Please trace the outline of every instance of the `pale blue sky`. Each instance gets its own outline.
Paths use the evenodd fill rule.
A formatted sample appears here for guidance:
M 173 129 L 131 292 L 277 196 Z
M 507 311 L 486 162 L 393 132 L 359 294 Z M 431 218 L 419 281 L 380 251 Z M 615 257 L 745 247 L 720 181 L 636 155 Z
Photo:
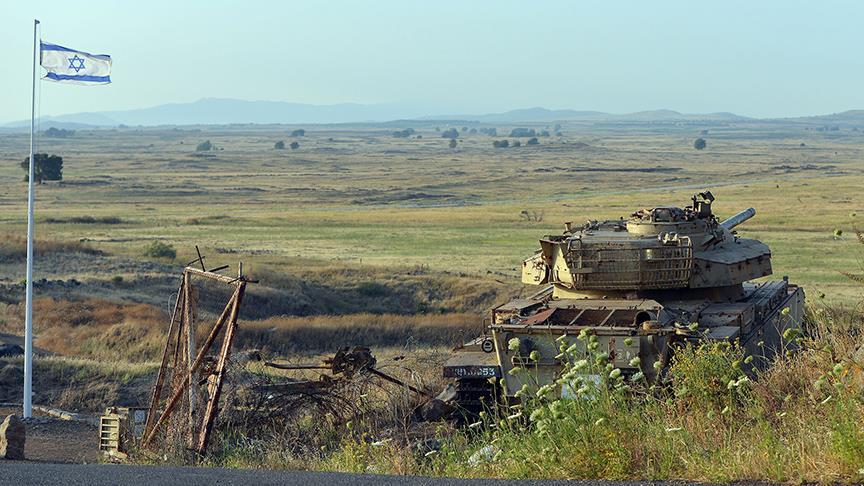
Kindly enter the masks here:
M 533 106 L 607 111 L 618 113 L 664 108 L 687 112 L 729 111 L 750 116 L 797 116 L 864 108 L 864 59 L 860 53 L 864 36 L 864 2 L 826 1 L 529 1 L 432 0 L 424 1 L 222 1 L 150 0 L 141 2 L 5 0 L 0 5 L 0 45 L 4 46 L 0 80 L 0 121 L 28 119 L 32 18 L 42 20 L 44 40 L 86 51 L 113 55 L 113 85 L 105 87 L 66 86 L 42 82 L 42 111 L 44 115 L 134 108 L 213 97 L 329 104 L 343 102 L 405 102 L 429 106 L 429 114 L 494 112 Z

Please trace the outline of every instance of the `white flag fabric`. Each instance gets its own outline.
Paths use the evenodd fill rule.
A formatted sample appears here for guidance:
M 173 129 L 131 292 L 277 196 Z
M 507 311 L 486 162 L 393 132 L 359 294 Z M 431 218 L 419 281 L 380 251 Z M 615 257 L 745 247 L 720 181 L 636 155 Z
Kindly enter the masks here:
M 64 83 L 91 85 L 98 84 L 110 84 L 111 57 L 107 55 L 95 55 L 44 42 L 41 42 L 40 57 L 40 65 L 48 71 L 42 79 Z

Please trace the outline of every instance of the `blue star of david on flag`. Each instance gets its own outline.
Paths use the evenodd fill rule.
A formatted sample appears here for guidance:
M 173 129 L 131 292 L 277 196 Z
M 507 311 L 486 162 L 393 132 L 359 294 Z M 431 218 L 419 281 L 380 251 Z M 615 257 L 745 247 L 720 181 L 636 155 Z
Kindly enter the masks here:
M 80 58 L 76 55 L 71 58 L 67 58 L 69 62 L 69 68 L 74 69 L 76 73 L 85 68 L 84 63 L 84 59 Z
M 110 75 L 112 61 L 109 55 L 96 55 L 41 41 L 40 58 L 40 64 L 47 72 L 42 79 L 65 83 L 92 85 L 97 84 L 107 84 L 111 82 Z

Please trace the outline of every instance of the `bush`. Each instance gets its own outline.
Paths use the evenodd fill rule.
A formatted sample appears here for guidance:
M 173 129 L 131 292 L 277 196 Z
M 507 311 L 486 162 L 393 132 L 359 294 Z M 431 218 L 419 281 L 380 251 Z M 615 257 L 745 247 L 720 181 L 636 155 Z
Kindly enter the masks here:
M 357 288 L 358 293 L 366 297 L 382 297 L 388 294 L 388 290 L 386 286 L 380 283 L 374 282 L 364 282 L 359 284 Z
M 742 386 L 748 381 L 741 368 L 745 358 L 743 349 L 736 345 L 724 342 L 708 342 L 695 346 L 683 346 L 676 351 L 669 373 L 674 385 L 675 395 L 684 403 L 698 410 L 720 412 L 727 407 L 732 407 L 739 404 L 743 401 L 747 387 Z
M 537 135 L 534 129 L 522 128 L 515 128 L 511 130 L 509 137 L 533 137 Z
M 58 129 L 54 127 L 51 127 L 43 133 L 46 137 L 59 138 L 65 138 L 73 136 L 76 132 L 74 130 Z
M 291 136 L 294 137 L 300 137 L 305 136 L 305 129 L 296 129 L 291 132 Z
M 514 147 L 521 147 L 522 145 L 522 144 L 519 140 L 515 140 L 512 144 L 511 146 Z
M 506 140 L 499 140 L 493 141 L 493 147 L 498 148 L 508 148 L 509 146 L 509 141 L 505 139 Z
M 449 144 L 450 149 L 458 147 L 457 146 L 457 140 L 455 139 L 450 139 Z
M 280 150 L 284 150 L 285 148 L 285 142 L 283 141 L 279 141 L 274 144 L 274 149 Z
M 176 258 L 176 249 L 171 245 L 158 241 L 154 241 L 145 248 L 143 255 L 147 257 L 156 258 L 162 258 L 172 260 Z
M 531 137 L 526 143 L 526 145 L 539 145 L 539 142 L 537 137 Z
M 396 138 L 410 138 L 415 132 L 416 131 L 412 128 L 407 128 L 402 130 L 396 131 L 393 132 L 393 137 Z
M 458 138 L 459 134 L 458 130 L 454 128 L 449 128 L 451 129 L 446 130 L 441 133 L 441 137 L 443 138 L 447 138 L 454 139 Z
M 293 150 L 299 149 L 300 145 L 299 143 L 295 141 L 290 144 L 290 148 Z
M 694 148 L 698 150 L 702 150 L 706 148 L 707 144 L 706 142 L 703 138 L 699 138 L 694 141 Z
M 208 140 L 205 141 L 201 143 L 199 143 L 196 147 L 196 151 L 209 151 L 214 150 L 214 145 Z

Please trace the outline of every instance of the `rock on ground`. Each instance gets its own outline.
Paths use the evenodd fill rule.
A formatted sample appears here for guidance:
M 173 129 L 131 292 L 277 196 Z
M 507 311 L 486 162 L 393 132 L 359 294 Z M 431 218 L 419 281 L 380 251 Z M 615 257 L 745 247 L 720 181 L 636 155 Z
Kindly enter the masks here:
M 24 450 L 26 438 L 26 431 L 24 423 L 15 415 L 8 415 L 0 426 L 0 457 L 13 460 L 24 460 Z

